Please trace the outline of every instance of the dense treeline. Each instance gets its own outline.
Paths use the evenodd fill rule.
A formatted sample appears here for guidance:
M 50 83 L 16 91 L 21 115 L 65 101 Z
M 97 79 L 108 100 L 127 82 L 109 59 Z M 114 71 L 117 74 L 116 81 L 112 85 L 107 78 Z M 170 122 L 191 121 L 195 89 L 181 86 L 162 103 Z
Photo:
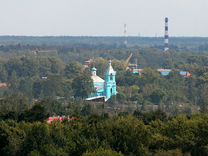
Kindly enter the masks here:
M 85 74 L 83 67 L 78 63 L 70 63 L 66 65 L 60 59 L 52 58 L 34 58 L 30 59 L 30 58 L 21 57 L 21 58 L 10 59 L 9 61 L 0 65 L 0 70 L 1 72 L 0 77 L 0 81 L 8 83 L 8 89 L 4 91 L 4 95 L 10 95 L 18 93 L 21 94 L 26 95 L 30 100 L 34 98 L 37 99 L 47 98 L 49 97 L 54 98 L 58 96 L 63 97 L 69 97 L 69 98 L 73 95 L 72 90 L 72 84 L 74 84 L 80 80 L 85 79 L 89 84 L 84 84 L 87 91 L 83 90 L 84 94 L 81 96 L 86 97 L 91 91 L 92 85 L 92 81 L 90 78 L 88 73 Z M 76 82 L 72 81 L 76 78 Z
M 94 59 L 94 66 L 98 69 L 97 73 L 100 77 L 104 77 L 105 72 L 108 59 L 113 57 L 113 66 L 117 73 L 116 79 L 118 87 L 118 95 L 110 100 L 109 103 L 116 105 L 126 105 L 131 109 L 139 108 L 144 111 L 153 110 L 159 108 L 173 115 L 181 113 L 192 114 L 200 111 L 207 112 L 208 100 L 206 95 L 208 94 L 207 78 L 208 70 L 208 57 L 204 54 L 182 53 L 172 52 L 164 54 L 157 49 L 151 48 L 135 48 L 131 48 L 134 58 L 138 58 L 139 68 L 144 68 L 144 71 L 142 75 L 136 75 L 126 70 L 124 59 L 126 59 L 130 53 L 123 49 L 115 49 L 111 51 L 107 51 L 95 49 L 91 52 L 87 51 L 85 53 L 77 49 L 66 49 L 53 56 L 50 52 L 46 53 L 42 52 L 35 54 L 30 53 L 28 54 L 20 55 L 21 53 L 0 61 L 0 81 L 8 83 L 8 88 L 0 90 L 0 94 L 3 99 L 0 100 L 0 107 L 2 108 L 8 102 L 3 102 L 11 96 L 19 96 L 28 99 L 27 108 L 31 107 L 34 101 L 46 99 L 64 99 L 67 101 L 77 99 L 83 99 L 89 95 L 93 90 L 92 80 L 90 78 L 90 68 L 84 68 L 81 63 L 76 61 L 79 58 L 84 60 L 85 56 L 90 55 L 97 55 L 98 58 Z M 163 77 L 155 70 L 162 67 L 174 69 L 173 71 L 168 77 Z M 182 77 L 178 74 L 180 70 L 190 71 L 194 75 L 190 78 L 186 78 Z M 125 111 L 130 112 L 127 108 Z
M 132 36 L 128 36 L 127 38 L 115 36 L 109 37 L 108 36 L 104 37 L 100 36 L 96 37 L 84 36 L 73 36 L 75 37 L 69 36 L 60 36 L 54 37 L 56 36 L 42 37 L 22 36 L 0 36 L 0 44 L 6 44 L 4 45 L 14 44 L 35 45 L 35 46 L 40 45 L 49 45 L 47 46 L 60 45 L 60 46 L 67 45 L 81 44 L 90 45 L 100 45 L 104 44 L 105 46 L 108 45 L 122 45 L 126 38 L 127 39 L 129 44 L 132 45 L 142 46 L 157 45 L 162 46 L 163 44 L 163 37 L 152 37 Z M 193 46 L 197 46 L 206 45 L 208 42 L 208 38 L 206 37 L 170 37 L 171 44 L 173 45 L 177 45 L 183 47 L 188 47 L 193 48 Z
M 79 120 L 73 121 L 66 121 L 63 123 L 56 122 L 48 125 L 46 122 L 34 122 L 30 123 L 26 122 L 17 122 L 10 120 L 4 121 L 0 121 L 0 138 L 1 142 L 0 147 L 0 152 L 2 156 L 19 156 L 30 155 L 34 156 L 43 155 L 65 156 L 69 155 L 98 156 L 102 155 L 105 156 L 116 156 L 127 155 L 146 156 L 150 155 L 161 156 L 180 156 L 185 155 L 200 156 L 204 156 L 208 155 L 208 116 L 204 114 L 192 116 L 193 117 L 179 116 L 172 118 L 167 118 L 167 116 L 160 116 L 161 112 L 155 113 L 143 114 L 139 112 L 135 112 L 133 116 L 126 115 L 110 118 L 106 116 L 91 115 L 87 117 L 79 117 Z M 144 123 L 143 118 L 149 118 L 149 123 Z

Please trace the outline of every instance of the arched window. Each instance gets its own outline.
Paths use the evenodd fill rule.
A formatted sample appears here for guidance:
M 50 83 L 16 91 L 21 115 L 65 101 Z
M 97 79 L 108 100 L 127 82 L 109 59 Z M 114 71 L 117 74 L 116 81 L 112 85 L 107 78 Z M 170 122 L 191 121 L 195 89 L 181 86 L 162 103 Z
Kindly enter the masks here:
M 110 77 L 111 82 L 113 79 L 113 74 L 111 72 Z

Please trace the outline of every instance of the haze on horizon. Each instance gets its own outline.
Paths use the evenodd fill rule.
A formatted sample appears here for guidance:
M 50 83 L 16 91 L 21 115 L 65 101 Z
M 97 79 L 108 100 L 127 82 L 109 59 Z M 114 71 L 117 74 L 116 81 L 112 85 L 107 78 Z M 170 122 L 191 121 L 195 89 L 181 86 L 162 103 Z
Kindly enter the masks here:
M 208 0 L 17 0 L 19 1 L 11 0 L 0 0 L 0 35 L 15 35 L 38 36 L 123 36 L 123 26 L 126 22 L 128 35 L 132 36 L 136 36 L 139 34 L 142 36 L 163 36 L 164 32 L 164 17 L 169 17 L 170 36 L 197 36 L 208 37 L 208 18 L 206 17 L 208 14 Z

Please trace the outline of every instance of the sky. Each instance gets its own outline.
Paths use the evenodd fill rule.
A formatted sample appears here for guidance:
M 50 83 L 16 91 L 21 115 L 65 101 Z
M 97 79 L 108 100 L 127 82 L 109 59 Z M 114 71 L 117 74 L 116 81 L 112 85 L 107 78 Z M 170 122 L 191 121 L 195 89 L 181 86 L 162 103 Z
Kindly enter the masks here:
M 169 17 L 169 32 L 170 36 L 199 36 L 208 37 L 208 0 L 0 0 L 0 35 L 51 36 L 123 36 L 125 22 L 127 25 L 127 36 L 163 36 L 164 32 L 164 18 Z

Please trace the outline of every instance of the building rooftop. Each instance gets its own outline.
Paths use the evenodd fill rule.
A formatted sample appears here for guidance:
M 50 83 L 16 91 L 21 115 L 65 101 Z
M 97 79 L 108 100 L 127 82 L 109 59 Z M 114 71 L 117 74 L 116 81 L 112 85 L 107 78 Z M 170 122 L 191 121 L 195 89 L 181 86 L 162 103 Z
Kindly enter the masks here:
M 106 74 L 111 74 L 115 75 L 116 74 L 116 70 L 115 72 L 111 64 L 111 59 L 109 62 L 108 70 L 107 68 Z
M 103 79 L 96 75 L 92 75 L 91 77 L 94 83 L 104 83 L 105 81 Z

